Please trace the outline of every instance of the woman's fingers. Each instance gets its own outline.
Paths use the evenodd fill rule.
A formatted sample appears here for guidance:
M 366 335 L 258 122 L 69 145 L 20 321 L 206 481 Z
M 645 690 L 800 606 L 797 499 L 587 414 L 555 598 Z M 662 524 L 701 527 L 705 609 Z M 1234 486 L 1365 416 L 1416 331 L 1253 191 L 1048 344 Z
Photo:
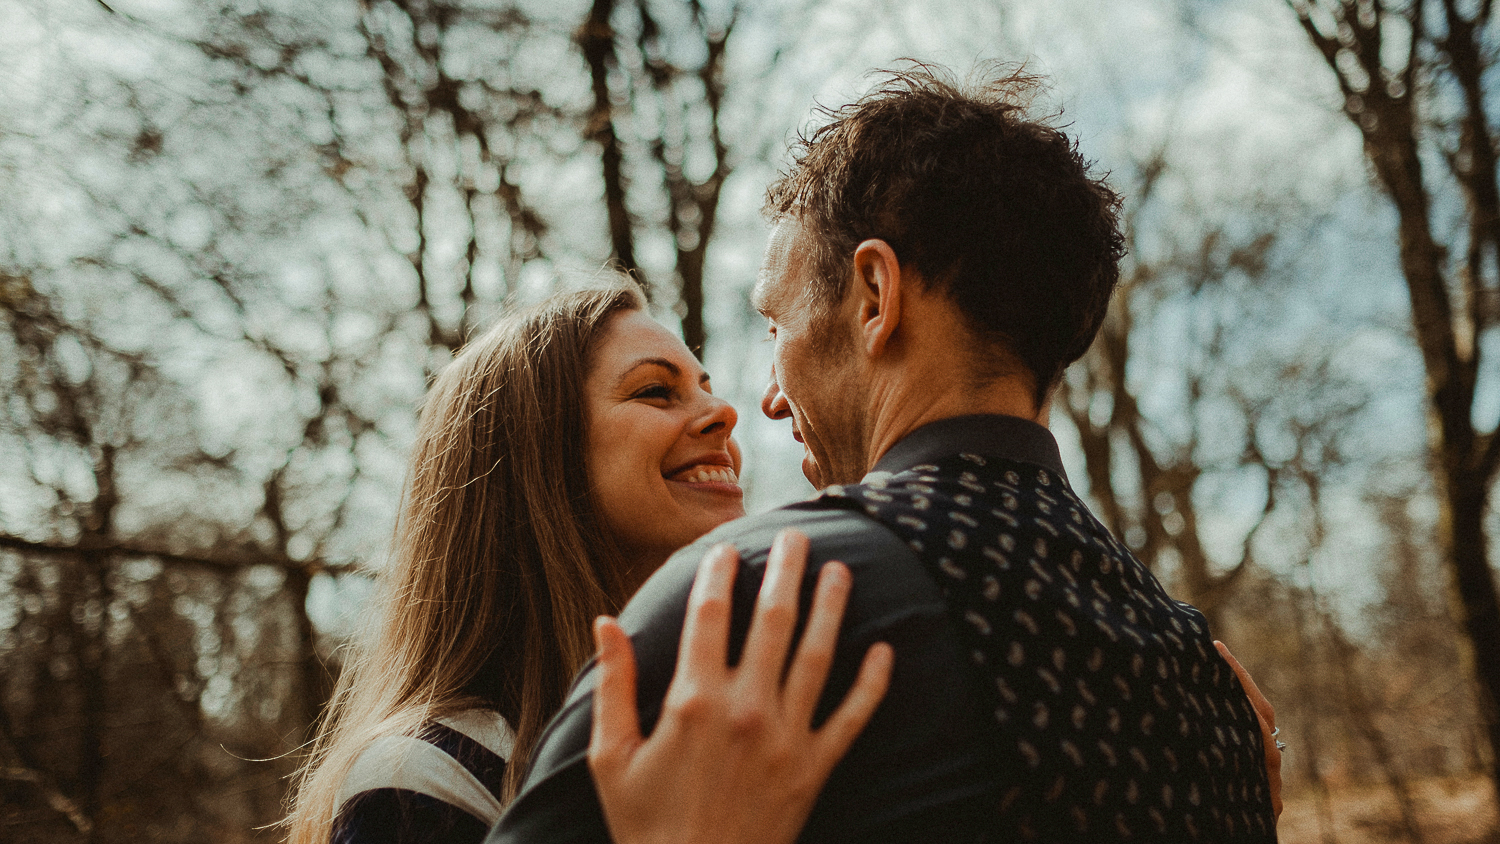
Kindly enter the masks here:
M 831 560 L 822 567 L 812 609 L 788 677 L 785 692 L 790 713 L 810 729 L 814 709 L 821 695 L 834 660 L 843 614 L 852 585 L 852 575 L 843 563 Z M 873 645 L 866 653 L 855 681 L 837 708 L 815 735 L 817 756 L 829 769 L 842 757 L 873 715 L 888 687 L 894 656 L 890 644 L 881 642 Z
M 758 691 L 775 693 L 780 688 L 782 672 L 797 620 L 801 585 L 810 543 L 805 534 L 791 529 L 780 531 L 774 541 L 768 558 L 765 577 L 758 596 L 740 667 Z
M 785 684 L 785 697 L 790 706 L 809 721 L 823 688 L 834 657 L 842 618 L 851 586 L 851 576 L 846 566 L 838 561 L 830 561 L 821 568 L 810 614 Z
M 1262 734 L 1274 813 L 1278 819 L 1283 810 L 1281 773 L 1282 761 L 1282 752 L 1276 738 L 1277 731 L 1274 707 L 1259 689 L 1253 678 L 1232 654 L 1224 643 L 1216 640 L 1214 644 L 1219 653 L 1231 666 L 1255 709 Z
M 876 644 L 867 654 L 852 687 L 823 727 L 814 733 L 810 719 L 831 667 L 851 583 L 850 572 L 839 562 L 823 567 L 803 637 L 783 684 L 782 678 L 798 617 L 798 608 L 809 543 L 803 534 L 785 533 L 774 544 L 739 666 L 730 670 L 725 663 L 737 555 L 731 549 L 717 548 L 704 559 L 691 592 L 676 669 L 663 710 L 649 738 L 641 737 L 635 697 L 635 668 L 628 638 L 612 619 L 601 619 L 595 627 L 600 649 L 590 764 L 613 841 L 793 841 L 807 817 L 825 780 L 876 710 L 889 682 L 893 654 L 888 644 Z
M 1215 640 L 1214 645 L 1222 657 L 1228 662 L 1243 686 L 1267 733 L 1276 730 L 1276 721 L 1274 708 L 1260 690 L 1250 674 L 1238 661 L 1223 642 Z
M 737 551 L 731 545 L 719 544 L 710 549 L 701 562 L 690 595 L 673 683 L 695 679 L 702 676 L 716 676 L 725 670 L 733 586 L 738 560 Z
M 599 683 L 593 699 L 594 713 L 588 763 L 597 773 L 627 759 L 641 741 L 636 700 L 636 669 L 632 646 L 628 637 L 613 618 L 602 616 L 595 620 L 594 630 L 598 655 Z

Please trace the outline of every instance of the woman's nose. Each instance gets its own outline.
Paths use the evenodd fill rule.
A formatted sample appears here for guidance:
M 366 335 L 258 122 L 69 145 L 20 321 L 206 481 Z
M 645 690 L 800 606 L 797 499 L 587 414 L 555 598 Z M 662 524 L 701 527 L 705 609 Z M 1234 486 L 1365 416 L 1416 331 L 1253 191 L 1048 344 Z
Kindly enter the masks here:
M 707 399 L 709 404 L 699 428 L 700 434 L 722 434 L 727 437 L 731 434 L 737 422 L 737 413 L 731 404 L 724 399 L 708 394 Z

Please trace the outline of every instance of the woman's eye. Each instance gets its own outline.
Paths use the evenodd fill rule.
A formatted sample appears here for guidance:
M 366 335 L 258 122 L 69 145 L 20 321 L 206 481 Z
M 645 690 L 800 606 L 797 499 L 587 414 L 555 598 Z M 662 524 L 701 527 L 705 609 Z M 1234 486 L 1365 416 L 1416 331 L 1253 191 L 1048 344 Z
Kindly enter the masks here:
M 672 396 L 670 388 L 664 385 L 654 385 L 645 388 L 637 392 L 633 397 L 640 399 L 668 399 Z

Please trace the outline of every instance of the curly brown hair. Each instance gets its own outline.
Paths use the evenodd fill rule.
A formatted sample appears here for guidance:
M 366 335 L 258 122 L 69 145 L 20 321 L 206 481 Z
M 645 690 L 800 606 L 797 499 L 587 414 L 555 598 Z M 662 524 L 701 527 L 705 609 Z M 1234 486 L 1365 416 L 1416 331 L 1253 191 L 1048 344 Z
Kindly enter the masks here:
M 945 69 L 911 60 L 910 68 L 882 71 L 876 89 L 850 105 L 823 112 L 832 120 L 794 143 L 792 168 L 769 187 L 764 211 L 772 221 L 794 217 L 812 245 L 815 274 L 807 301 L 822 312 L 844 297 L 852 253 L 861 241 L 879 237 L 892 247 L 903 266 L 914 266 L 924 283 L 951 296 L 977 338 L 1006 350 L 1030 371 L 1039 403 L 1061 377 L 1064 368 L 1085 353 L 1103 320 L 1125 250 L 1117 219 L 1121 199 L 1080 155 L 1076 143 L 1052 123 L 1057 115 L 1035 118 L 1028 114 L 1042 81 L 1019 66 L 990 65 L 993 80 L 973 87 L 954 84 Z M 980 377 L 988 380 L 1013 368 L 1006 356 L 984 354 Z

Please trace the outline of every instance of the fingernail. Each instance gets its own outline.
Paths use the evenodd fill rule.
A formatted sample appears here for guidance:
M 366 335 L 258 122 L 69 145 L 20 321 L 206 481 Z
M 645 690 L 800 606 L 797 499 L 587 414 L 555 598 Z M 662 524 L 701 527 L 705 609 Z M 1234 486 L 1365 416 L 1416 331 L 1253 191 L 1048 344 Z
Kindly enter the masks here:
M 820 568 L 819 574 L 820 584 L 826 589 L 830 589 L 848 586 L 852 579 L 847 566 L 838 561 L 829 561 Z
M 785 545 L 790 542 L 792 538 L 803 536 L 801 532 L 791 528 L 784 528 L 777 533 L 773 541 L 773 548 L 784 548 Z
M 700 569 L 704 568 L 719 561 L 729 559 L 737 559 L 737 552 L 734 546 L 728 543 L 717 543 L 709 549 L 700 562 Z

